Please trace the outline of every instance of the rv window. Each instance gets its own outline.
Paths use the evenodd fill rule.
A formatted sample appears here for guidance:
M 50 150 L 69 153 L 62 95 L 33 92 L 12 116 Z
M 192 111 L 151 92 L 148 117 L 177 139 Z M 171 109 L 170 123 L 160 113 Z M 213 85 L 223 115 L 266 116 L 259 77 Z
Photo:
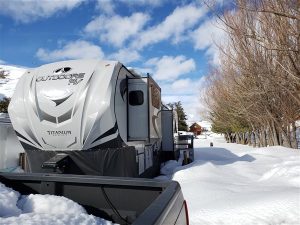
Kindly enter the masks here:
M 138 90 L 139 91 L 130 91 L 129 94 L 129 104 L 134 106 L 135 105 L 142 105 L 144 102 L 144 95 L 142 91 Z

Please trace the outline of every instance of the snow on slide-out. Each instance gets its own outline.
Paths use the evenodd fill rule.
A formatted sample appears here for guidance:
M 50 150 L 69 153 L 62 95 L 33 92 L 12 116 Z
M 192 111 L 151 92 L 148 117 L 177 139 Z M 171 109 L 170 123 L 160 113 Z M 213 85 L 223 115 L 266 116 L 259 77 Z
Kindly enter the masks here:
M 170 161 L 162 168 L 162 172 L 168 177 L 179 182 L 188 205 L 191 225 L 272 225 L 300 225 L 300 151 L 292 149 L 281 147 L 254 148 L 249 146 L 225 143 L 223 138 L 217 135 L 213 134 L 205 138 L 205 136 L 199 136 L 199 139 L 195 139 L 194 146 L 195 161 L 191 164 L 184 166 L 175 161 Z M 211 142 L 213 142 L 214 147 L 209 147 Z M 163 179 L 162 175 L 158 179 Z
M 103 219 L 87 214 L 84 208 L 78 204 L 64 197 L 49 195 L 37 195 L 22 196 L 17 192 L 0 183 L 0 225 L 19 225 L 23 224 L 28 225 L 66 225 L 70 224 L 101 225 L 111 225 L 112 223 Z

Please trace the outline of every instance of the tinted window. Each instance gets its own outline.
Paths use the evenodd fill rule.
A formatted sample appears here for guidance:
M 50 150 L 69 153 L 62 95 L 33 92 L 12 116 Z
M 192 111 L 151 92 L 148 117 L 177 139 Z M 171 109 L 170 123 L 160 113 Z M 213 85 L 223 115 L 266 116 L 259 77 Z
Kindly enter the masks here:
M 129 94 L 129 104 L 132 105 L 142 105 L 144 102 L 144 96 L 142 91 L 130 91 Z

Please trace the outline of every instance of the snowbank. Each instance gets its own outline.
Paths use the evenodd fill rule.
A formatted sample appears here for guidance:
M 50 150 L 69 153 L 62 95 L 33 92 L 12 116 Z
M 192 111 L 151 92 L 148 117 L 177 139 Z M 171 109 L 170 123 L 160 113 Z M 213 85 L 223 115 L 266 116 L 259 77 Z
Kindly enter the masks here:
M 0 183 L 0 225 L 18 224 L 35 225 L 39 224 L 56 225 L 61 224 L 65 225 L 70 224 L 102 225 L 109 225 L 113 223 L 91 215 L 88 215 L 83 207 L 69 199 L 59 196 L 32 194 L 28 196 L 22 196 L 17 192 Z
M 1 217 L 6 217 L 18 215 L 22 212 L 21 211 L 17 206 L 17 203 L 20 196 L 20 194 L 10 188 L 5 187 L 1 182 L 0 185 L 0 224 L 1 222 Z
M 195 161 L 191 164 L 184 166 L 180 166 L 180 163 L 170 162 L 161 170 L 166 174 L 165 179 L 169 177 L 179 182 L 182 188 L 184 196 L 188 204 L 191 225 L 205 224 L 210 225 L 237 225 L 241 224 L 246 225 L 300 225 L 300 151 L 283 147 L 253 148 L 248 146 L 226 143 L 220 135 L 213 134 L 206 137 L 200 136 L 199 139 L 195 139 Z M 210 142 L 214 142 L 214 147 L 210 147 Z
M 12 97 L 14 91 L 17 83 L 21 76 L 25 73 L 27 69 L 23 68 L 16 67 L 12 66 L 4 65 L 0 65 L 0 71 L 6 71 L 6 73 L 8 73 L 7 77 L 4 79 L 0 79 L 0 100 L 5 97 Z

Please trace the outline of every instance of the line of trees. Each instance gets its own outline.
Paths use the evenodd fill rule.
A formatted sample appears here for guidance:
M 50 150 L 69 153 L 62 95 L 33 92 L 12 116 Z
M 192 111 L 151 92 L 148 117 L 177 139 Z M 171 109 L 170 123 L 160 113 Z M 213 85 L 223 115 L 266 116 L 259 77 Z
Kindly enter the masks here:
M 0 113 L 7 113 L 7 109 L 10 101 L 10 98 L 3 97 L 5 98 L 1 99 L 0 100 Z M 9 71 L 7 71 L 3 69 L 0 66 L 0 79 L 4 79 L 9 75 Z
M 217 68 L 213 69 L 207 81 L 208 85 L 205 100 L 210 110 L 210 118 L 213 123 L 213 130 L 220 133 L 224 133 L 228 142 L 235 142 L 245 144 L 251 144 L 255 146 L 280 145 L 297 149 L 295 121 L 300 120 L 300 56 L 299 52 L 300 46 L 300 0 L 236 0 L 234 9 L 225 13 L 220 19 L 224 25 L 228 40 L 226 44 L 218 47 L 221 53 L 221 65 Z
M 7 113 L 9 102 L 10 104 L 10 98 L 8 98 L 4 97 L 4 98 L 0 100 L 0 113 Z

